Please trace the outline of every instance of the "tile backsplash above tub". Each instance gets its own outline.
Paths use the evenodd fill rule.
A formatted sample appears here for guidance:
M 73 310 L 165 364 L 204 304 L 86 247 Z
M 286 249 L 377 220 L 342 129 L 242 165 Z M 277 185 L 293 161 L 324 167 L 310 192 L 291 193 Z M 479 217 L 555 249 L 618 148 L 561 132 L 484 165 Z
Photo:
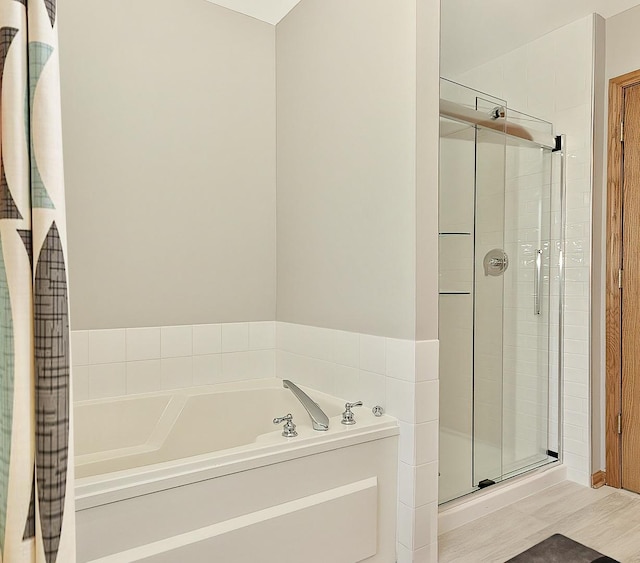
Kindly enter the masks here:
M 72 358 L 74 370 L 74 392 L 76 400 L 99 398 L 250 379 L 275 377 L 275 361 L 276 322 L 256 322 L 99 330 L 72 331 Z
M 277 377 L 291 380 L 301 385 L 352 401 L 362 400 L 366 406 L 381 405 L 390 414 L 407 423 L 423 422 L 437 419 L 438 381 L 438 341 L 403 340 L 282 322 L 277 322 Z
M 428 422 L 437 419 L 438 375 L 438 342 L 403 340 L 282 322 L 267 321 L 218 324 L 77 331 L 72 331 L 72 355 L 74 370 L 74 391 L 76 400 L 92 399 L 243 380 L 279 377 L 351 401 L 362 400 L 367 406 L 380 405 L 403 422 L 412 424 Z

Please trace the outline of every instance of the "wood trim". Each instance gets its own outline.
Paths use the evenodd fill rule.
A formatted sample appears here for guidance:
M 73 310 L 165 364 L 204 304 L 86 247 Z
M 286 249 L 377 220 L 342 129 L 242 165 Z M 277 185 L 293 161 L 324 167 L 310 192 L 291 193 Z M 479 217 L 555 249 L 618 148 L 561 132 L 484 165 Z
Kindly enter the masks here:
M 600 470 L 593 474 L 591 480 L 591 484 L 592 488 L 598 489 L 606 484 L 606 473 Z
M 621 488 L 621 438 L 618 432 L 618 416 L 621 412 L 621 377 L 622 357 L 621 294 L 618 285 L 618 276 L 622 261 L 622 187 L 623 177 L 622 170 L 623 156 L 620 127 L 624 109 L 624 93 L 626 88 L 640 84 L 640 70 L 611 79 L 609 85 L 607 182 L 606 269 L 606 376 L 605 392 L 606 408 L 605 430 L 606 442 L 606 483 L 612 487 Z

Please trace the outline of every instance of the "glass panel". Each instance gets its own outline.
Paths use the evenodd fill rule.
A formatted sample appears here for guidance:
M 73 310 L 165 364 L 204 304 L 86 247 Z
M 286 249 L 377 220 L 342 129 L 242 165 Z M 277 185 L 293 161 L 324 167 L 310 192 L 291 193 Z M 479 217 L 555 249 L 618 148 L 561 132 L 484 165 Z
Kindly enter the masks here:
M 476 152 L 475 280 L 474 347 L 474 463 L 473 484 L 477 486 L 482 481 L 489 480 L 496 481 L 502 477 L 503 377 L 503 319 L 505 278 L 511 271 L 510 262 L 512 258 L 505 250 L 504 240 L 505 224 L 505 135 L 491 130 L 478 130 Z
M 477 127 L 471 123 L 440 117 L 440 188 L 439 211 L 440 247 L 439 258 L 440 290 L 440 469 L 440 501 L 444 502 L 476 490 L 477 481 L 474 475 L 474 450 L 485 465 L 497 466 L 499 475 L 501 464 L 501 427 L 491 436 L 492 447 L 478 450 L 474 430 L 474 334 L 477 266 L 483 262 L 477 258 L 477 199 L 480 205 L 481 223 L 481 239 L 486 245 L 490 240 L 489 232 L 496 228 L 489 213 L 498 213 L 502 222 L 504 191 L 504 134 L 499 131 Z M 488 119 L 492 110 L 497 107 L 504 107 L 504 101 L 443 80 L 443 98 L 453 101 L 470 110 L 477 110 L 482 119 Z M 483 177 L 479 201 L 477 197 L 477 184 L 479 175 Z M 501 372 L 501 352 L 497 350 L 497 371 Z M 502 319 L 502 304 L 497 305 L 499 323 Z M 496 208 L 492 207 L 491 198 L 500 200 Z M 500 417 L 501 405 L 500 401 L 494 410 Z M 476 165 L 481 162 L 481 175 L 477 174 Z M 498 227 L 500 247 L 503 229 Z M 502 288 L 496 298 L 501 302 Z
M 530 137 L 552 140 L 552 124 L 511 110 L 503 101 L 448 81 L 442 81 L 440 132 L 439 267 L 440 291 L 439 310 L 440 368 L 440 462 L 439 499 L 442 503 L 556 459 L 552 453 L 558 451 L 558 336 L 560 297 L 559 251 L 561 247 L 562 221 L 557 177 L 552 184 L 552 151 L 519 134 L 532 131 Z
M 440 297 L 439 301 L 440 373 L 440 498 L 442 502 L 458 497 L 472 491 L 472 447 L 473 425 L 472 415 L 473 385 L 473 257 L 475 158 L 475 128 L 441 117 L 439 227 L 440 231 L 439 260 L 439 275 Z
M 510 475 L 548 461 L 549 437 L 549 354 L 550 222 L 551 151 L 534 145 L 513 143 L 507 146 L 507 185 L 505 203 L 505 246 L 512 259 L 509 275 L 505 276 L 503 417 L 504 423 L 502 455 L 504 475 Z

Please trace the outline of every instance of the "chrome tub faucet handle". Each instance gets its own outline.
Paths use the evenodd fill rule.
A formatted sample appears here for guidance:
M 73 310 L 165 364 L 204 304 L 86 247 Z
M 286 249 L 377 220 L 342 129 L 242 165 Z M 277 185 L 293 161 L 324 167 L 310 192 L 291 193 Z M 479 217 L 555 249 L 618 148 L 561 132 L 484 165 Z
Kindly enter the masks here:
M 290 413 L 283 417 L 278 417 L 273 419 L 273 424 L 280 424 L 285 421 L 283 428 L 282 436 L 289 438 L 292 437 L 296 437 L 298 434 L 296 430 L 296 426 L 293 422 L 293 418 L 291 413 Z
M 355 421 L 354 415 L 351 409 L 354 407 L 358 407 L 363 405 L 362 400 L 357 402 L 351 403 L 347 402 L 345 405 L 345 410 L 342 414 L 342 418 L 341 423 L 344 425 L 352 425 L 356 424 L 356 419 Z

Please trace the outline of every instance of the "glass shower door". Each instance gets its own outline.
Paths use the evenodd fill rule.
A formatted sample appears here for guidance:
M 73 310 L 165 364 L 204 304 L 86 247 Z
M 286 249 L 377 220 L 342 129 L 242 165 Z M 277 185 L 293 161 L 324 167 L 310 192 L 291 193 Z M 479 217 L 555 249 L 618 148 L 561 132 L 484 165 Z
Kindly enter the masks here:
M 557 373 L 559 300 L 558 252 L 561 238 L 557 196 L 552 200 L 552 148 L 520 136 L 524 130 L 536 138 L 552 139 L 552 124 L 509 110 L 504 101 L 444 80 L 441 91 L 440 145 L 439 258 L 440 289 L 439 310 L 440 366 L 440 459 L 439 502 L 445 502 L 557 459 L 558 446 L 557 407 L 559 402 Z
M 499 480 L 503 473 L 502 447 L 503 436 L 503 357 L 505 280 L 512 270 L 511 257 L 505 248 L 505 175 L 506 137 L 503 133 L 491 130 L 479 129 L 476 138 L 476 165 L 474 281 L 474 322 L 473 413 L 474 426 L 473 437 L 473 486 L 483 486 Z
M 556 453 L 549 449 L 550 283 L 551 248 L 550 243 L 551 214 L 550 205 L 551 175 L 551 149 L 509 137 L 500 155 L 494 132 L 485 131 L 477 136 L 475 248 L 474 375 L 474 461 L 473 482 L 481 488 L 551 460 Z M 527 118 L 510 110 L 509 119 Z
M 503 478 L 554 459 L 557 455 L 550 446 L 550 328 L 551 324 L 550 307 L 552 250 L 551 245 L 551 200 L 552 154 L 551 149 L 525 142 L 515 142 L 507 145 L 505 209 L 505 248 L 513 257 L 511 273 L 505 279 L 503 390 Z M 534 119 L 511 111 L 510 119 L 526 121 L 530 127 Z M 537 120 L 536 125 L 551 130 L 551 125 Z

